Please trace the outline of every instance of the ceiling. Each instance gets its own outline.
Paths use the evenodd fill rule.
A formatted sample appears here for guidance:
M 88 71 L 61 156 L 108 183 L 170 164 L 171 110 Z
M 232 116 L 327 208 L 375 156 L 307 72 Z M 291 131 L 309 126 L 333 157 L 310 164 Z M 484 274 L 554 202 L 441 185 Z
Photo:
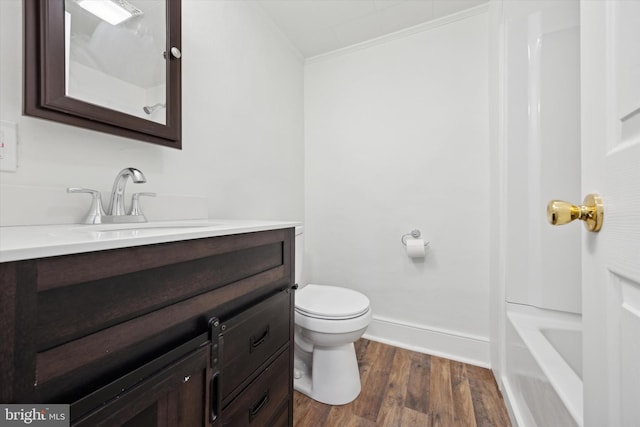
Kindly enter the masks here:
M 487 2 L 489 0 L 255 0 L 304 57 L 308 58 L 378 37 L 467 9 Z

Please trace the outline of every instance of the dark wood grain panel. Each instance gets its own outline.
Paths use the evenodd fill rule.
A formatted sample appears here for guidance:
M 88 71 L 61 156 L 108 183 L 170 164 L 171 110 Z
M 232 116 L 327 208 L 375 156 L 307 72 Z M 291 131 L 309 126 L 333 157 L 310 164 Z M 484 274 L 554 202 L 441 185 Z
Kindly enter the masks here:
M 36 381 L 35 368 L 36 364 L 35 355 L 35 330 L 36 320 L 33 314 L 37 309 L 34 261 L 16 263 L 16 286 L 15 315 L 13 327 L 14 331 L 13 376 L 13 401 L 27 402 L 34 389 Z
M 17 263 L 13 262 L 0 264 L 0 343 L 2 343 L 2 351 L 0 351 L 0 402 L 9 402 L 13 400 L 13 389 L 12 385 L 14 380 L 14 351 L 16 331 L 15 327 L 16 321 L 16 310 L 17 286 L 16 275 Z
M 98 280 L 106 278 L 160 267 L 213 256 L 283 241 L 292 233 L 289 228 L 252 233 L 224 236 L 126 248 L 77 254 L 58 257 L 45 258 L 38 260 L 38 290 L 43 291 L 66 285 Z
M 283 251 L 281 242 L 181 263 L 71 286 L 60 287 L 38 294 L 37 327 L 37 351 L 42 351 L 169 305 L 209 290 L 214 289 L 276 267 L 283 265 Z
M 288 402 L 280 408 L 274 418 L 267 423 L 268 426 L 273 427 L 286 427 L 290 425 L 289 408 L 291 405 L 290 401 L 286 401 Z
M 81 389 L 82 385 L 100 386 L 99 380 L 117 375 L 138 361 L 150 359 L 170 346 L 184 341 L 207 329 L 208 318 L 218 317 L 237 307 L 228 303 L 241 301 L 240 296 L 251 295 L 256 298 L 287 286 L 290 278 L 283 276 L 284 267 L 279 267 L 238 282 L 232 286 L 224 287 L 173 305 L 38 354 L 37 359 L 38 388 L 37 393 L 38 400 L 45 401 L 53 396 L 67 396 L 67 392 Z
M 169 420 L 171 425 L 177 427 L 204 426 L 205 412 L 205 401 L 208 396 L 208 389 L 204 386 L 210 352 L 210 346 L 205 346 L 153 375 L 145 379 L 129 389 L 125 390 L 115 398 L 98 407 L 87 414 L 81 414 L 77 417 L 72 413 L 74 426 L 80 427 L 111 426 L 119 426 L 127 422 L 132 426 L 141 426 L 143 421 L 147 422 L 148 415 L 145 410 L 151 405 L 152 412 L 159 412 L 157 417 Z M 193 387 L 197 388 L 198 397 L 194 400 L 187 400 L 195 395 Z M 187 417 L 179 419 L 180 412 Z M 183 381 L 186 376 L 190 377 L 189 381 Z M 175 406 L 183 401 L 185 405 Z M 146 425 L 156 425 L 155 421 Z M 142 414 L 142 419 L 138 418 Z

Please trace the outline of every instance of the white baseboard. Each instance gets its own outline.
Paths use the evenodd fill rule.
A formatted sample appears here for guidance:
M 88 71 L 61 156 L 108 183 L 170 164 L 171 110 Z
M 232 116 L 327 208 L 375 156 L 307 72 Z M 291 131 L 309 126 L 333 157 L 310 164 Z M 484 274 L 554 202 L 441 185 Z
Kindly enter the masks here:
M 363 338 L 418 352 L 432 355 L 486 368 L 490 368 L 490 344 L 488 338 L 432 328 L 426 326 L 413 324 L 392 319 L 374 316 Z
M 506 376 L 502 376 L 502 389 L 503 399 L 513 427 L 526 427 L 527 425 L 521 409 L 516 400 L 514 396 L 514 392 L 512 387 Z M 529 419 L 531 419 L 531 415 L 528 415 Z

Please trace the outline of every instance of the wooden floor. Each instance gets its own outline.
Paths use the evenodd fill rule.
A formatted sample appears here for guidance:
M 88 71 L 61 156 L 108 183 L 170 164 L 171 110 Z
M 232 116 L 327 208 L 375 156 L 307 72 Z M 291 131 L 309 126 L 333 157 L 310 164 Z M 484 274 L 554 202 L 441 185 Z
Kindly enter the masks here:
M 490 370 L 437 357 L 414 352 L 362 339 L 356 342 L 356 352 L 361 373 L 362 392 L 354 402 L 341 406 L 330 406 L 315 401 L 295 391 L 294 404 L 294 427 L 311 427 L 392 426 L 397 427 L 428 426 L 456 427 L 475 426 L 505 427 L 510 425 L 503 399 Z

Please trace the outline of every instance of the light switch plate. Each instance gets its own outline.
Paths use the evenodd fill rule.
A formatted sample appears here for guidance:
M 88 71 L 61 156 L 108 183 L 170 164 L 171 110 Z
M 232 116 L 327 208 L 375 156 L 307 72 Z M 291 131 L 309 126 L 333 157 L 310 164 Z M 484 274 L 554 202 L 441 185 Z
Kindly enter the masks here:
M 0 121 L 0 171 L 4 171 L 13 172 L 17 171 L 17 151 L 18 147 L 17 130 L 17 124 L 5 121 Z

